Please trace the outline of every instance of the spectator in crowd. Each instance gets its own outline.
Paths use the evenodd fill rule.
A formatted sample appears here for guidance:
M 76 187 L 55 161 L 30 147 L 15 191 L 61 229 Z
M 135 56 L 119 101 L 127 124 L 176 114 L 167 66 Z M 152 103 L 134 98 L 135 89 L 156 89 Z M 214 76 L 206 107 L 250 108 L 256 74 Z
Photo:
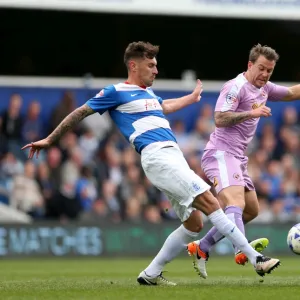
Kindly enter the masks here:
M 92 132 L 93 136 L 95 136 L 96 137 L 98 141 L 102 141 L 110 131 L 112 128 L 112 122 L 110 118 L 108 113 L 106 111 L 101 117 L 101 118 L 96 114 L 91 115 L 86 118 L 82 121 L 82 124 L 85 130 L 90 131 Z
M 71 91 L 65 91 L 63 94 L 62 98 L 59 103 L 54 109 L 51 115 L 50 121 L 51 119 L 49 131 L 51 131 L 71 112 L 76 108 L 76 103 L 74 95 Z
M 37 170 L 37 181 L 39 185 L 44 201 L 45 205 L 45 218 L 49 219 L 53 218 L 53 204 L 55 203 L 56 189 L 54 185 L 54 183 L 51 179 L 50 174 L 50 170 L 49 166 L 46 162 L 42 162 L 38 165 Z M 56 215 L 58 214 L 54 214 L 54 216 Z
M 40 113 L 41 109 L 40 104 L 38 101 L 32 101 L 29 105 L 26 117 L 23 124 L 22 129 L 22 138 L 24 143 L 29 143 L 34 140 L 39 139 L 43 136 L 43 124 L 41 121 L 40 117 Z
M 7 143 L 8 151 L 12 152 L 16 156 L 21 159 L 25 159 L 24 154 L 20 149 L 21 145 L 21 135 L 23 123 L 23 118 L 21 115 L 22 97 L 18 94 L 13 94 L 10 99 L 8 109 L 0 114 L 1 122 L 0 130 L 1 128 L 1 133 L 5 138 Z
M 76 183 L 75 191 L 76 193 L 76 197 L 80 204 L 81 210 L 84 211 L 91 211 L 93 208 L 94 201 L 97 200 L 98 195 L 97 190 L 98 190 L 97 185 L 96 179 L 93 176 L 92 172 L 92 168 L 88 166 L 82 166 L 81 171 L 81 175 L 77 182 Z
M 44 214 L 44 205 L 43 196 L 37 181 L 35 178 L 36 168 L 33 162 L 27 161 L 24 166 L 24 174 L 18 174 L 13 177 L 12 189 L 11 196 L 9 202 L 10 206 L 28 214 L 35 218 L 42 218 Z
M 84 164 L 88 164 L 92 161 L 95 154 L 97 150 L 99 145 L 99 141 L 97 137 L 96 137 L 91 129 L 87 128 L 86 128 L 81 135 L 78 140 L 78 145 L 82 152 L 82 159 Z

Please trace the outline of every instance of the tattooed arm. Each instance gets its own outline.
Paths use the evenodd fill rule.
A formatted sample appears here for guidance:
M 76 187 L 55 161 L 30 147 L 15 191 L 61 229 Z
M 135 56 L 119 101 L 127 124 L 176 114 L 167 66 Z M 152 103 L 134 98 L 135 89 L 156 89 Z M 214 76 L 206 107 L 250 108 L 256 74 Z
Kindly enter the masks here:
M 96 113 L 87 105 L 85 104 L 75 110 L 67 116 L 65 118 L 56 128 L 47 138 L 50 144 L 57 142 L 60 138 L 62 136 L 86 117 L 94 113 Z
M 230 111 L 224 112 L 217 111 L 214 115 L 216 127 L 230 127 L 243 122 L 249 119 L 253 118 L 251 111 L 241 112 L 234 112 Z
M 76 125 L 86 117 L 96 112 L 87 105 L 85 104 L 75 110 L 67 116 L 65 118 L 55 129 L 48 137 L 44 139 L 39 141 L 33 142 L 24 146 L 22 149 L 30 148 L 30 151 L 28 156 L 29 158 L 33 158 L 34 154 L 36 153 L 38 158 L 39 153 L 41 149 L 45 149 L 49 147 L 60 139 L 65 133 Z
M 267 117 L 271 116 L 271 110 L 268 106 L 263 105 L 251 111 L 240 112 L 236 112 L 230 111 L 224 112 L 216 111 L 214 117 L 215 117 L 215 121 L 216 127 L 230 127 L 241 123 L 252 118 Z

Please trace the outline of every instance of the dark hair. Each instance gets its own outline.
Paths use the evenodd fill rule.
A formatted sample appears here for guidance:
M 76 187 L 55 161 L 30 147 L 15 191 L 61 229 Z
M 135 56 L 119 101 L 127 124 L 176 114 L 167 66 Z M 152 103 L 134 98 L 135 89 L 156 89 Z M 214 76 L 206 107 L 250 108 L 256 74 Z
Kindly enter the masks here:
M 265 45 L 265 46 L 260 45 L 262 44 L 258 44 L 254 46 L 253 46 L 251 50 L 250 49 L 249 60 L 253 63 L 255 63 L 260 55 L 264 56 L 268 60 L 277 62 L 279 58 L 279 56 L 277 52 L 272 48 Z
M 154 45 L 150 44 L 152 43 L 139 41 L 140 42 L 133 42 L 128 45 L 125 51 L 124 56 L 124 62 L 127 67 L 130 59 L 143 58 L 148 58 L 150 59 L 155 58 L 159 51 L 159 46 Z

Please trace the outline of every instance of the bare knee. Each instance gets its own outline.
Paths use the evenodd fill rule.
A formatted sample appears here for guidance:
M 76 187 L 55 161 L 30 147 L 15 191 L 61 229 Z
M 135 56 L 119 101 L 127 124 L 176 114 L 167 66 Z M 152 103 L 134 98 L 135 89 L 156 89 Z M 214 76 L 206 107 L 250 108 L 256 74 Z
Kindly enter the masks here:
M 200 211 L 194 210 L 191 214 L 189 218 L 184 222 L 183 223 L 184 226 L 187 230 L 198 233 L 202 230 L 203 226 L 203 222 L 202 218 L 201 213 Z
M 245 207 L 245 194 L 244 187 L 242 186 L 229 186 L 221 191 L 218 196 L 221 202 L 222 201 L 223 202 L 225 207 L 228 206 L 235 206 L 240 207 L 243 211 Z
M 220 208 L 219 202 L 218 201 L 213 195 L 210 191 L 207 191 L 201 194 L 196 197 L 193 203 L 193 207 L 197 209 L 198 210 L 202 211 L 205 215 L 209 215 Z

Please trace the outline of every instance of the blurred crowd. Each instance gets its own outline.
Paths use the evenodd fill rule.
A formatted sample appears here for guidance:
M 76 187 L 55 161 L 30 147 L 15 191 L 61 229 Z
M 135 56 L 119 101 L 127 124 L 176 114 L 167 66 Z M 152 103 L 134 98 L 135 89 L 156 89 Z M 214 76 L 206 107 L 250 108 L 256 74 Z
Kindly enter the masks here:
M 62 137 L 58 144 L 43 152 L 38 159 L 26 160 L 28 152 L 20 150 L 23 145 L 43 138 L 53 130 L 67 114 L 76 108 L 76 102 L 72 93 L 67 91 L 59 103 L 49 115 L 49 121 L 41 118 L 41 105 L 39 101 L 31 101 L 26 114 L 21 115 L 22 96 L 17 94 L 11 96 L 9 105 L 5 111 L 0 112 L 0 202 L 25 213 L 37 220 L 57 220 L 64 222 L 71 220 L 88 221 L 110 220 L 117 223 L 124 221 L 135 222 L 146 221 L 156 223 L 177 218 L 165 195 L 155 188 L 145 177 L 140 164 L 140 157 L 115 128 L 107 114 L 100 116 L 96 114 L 88 117 L 76 128 Z M 300 220 L 300 129 L 299 114 L 292 105 L 286 107 L 282 114 L 278 131 L 274 125 L 271 117 L 260 132 L 256 135 L 247 152 L 249 156 L 249 170 L 258 194 L 260 205 L 260 214 L 256 221 L 262 222 Z M 201 156 L 214 126 L 212 105 L 203 105 L 192 131 L 187 131 L 183 120 L 177 120 L 171 123 L 178 142 L 191 168 L 207 181 L 201 169 Z

